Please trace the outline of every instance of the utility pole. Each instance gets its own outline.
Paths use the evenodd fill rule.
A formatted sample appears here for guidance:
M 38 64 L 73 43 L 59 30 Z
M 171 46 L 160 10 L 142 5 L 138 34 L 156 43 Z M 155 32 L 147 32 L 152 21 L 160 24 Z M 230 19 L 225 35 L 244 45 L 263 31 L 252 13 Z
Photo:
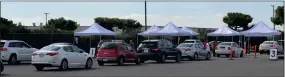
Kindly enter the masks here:
M 275 10 L 274 12 L 275 8 L 274 10 L 274 5 L 271 5 L 273 9 L 273 19 L 275 16 Z M 273 28 L 275 31 L 275 23 L 273 23 Z M 273 42 L 275 39 L 274 38 L 274 34 L 273 37 Z
M 145 0 L 145 32 L 147 29 L 147 2 Z
M 48 19 L 47 21 L 47 15 L 51 13 L 44 13 L 46 17 L 46 25 L 44 26 L 47 26 L 48 22 L 47 24 Z

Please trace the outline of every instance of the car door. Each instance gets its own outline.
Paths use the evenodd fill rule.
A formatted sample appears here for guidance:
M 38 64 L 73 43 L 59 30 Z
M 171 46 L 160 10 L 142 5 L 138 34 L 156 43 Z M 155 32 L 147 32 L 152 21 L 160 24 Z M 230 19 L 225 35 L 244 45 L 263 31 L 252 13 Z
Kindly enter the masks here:
M 84 54 L 83 55 L 83 51 L 77 47 L 75 46 L 71 46 L 74 52 L 76 57 L 78 57 L 76 59 L 76 63 L 81 64 L 79 65 L 85 64 L 85 60 L 86 62 L 85 57 L 86 56 L 88 55 Z
M 17 49 L 18 47 L 18 52 L 20 53 L 22 57 L 19 59 L 24 60 L 31 60 L 31 56 L 33 56 L 31 54 L 33 53 L 29 53 L 29 50 L 27 46 L 22 42 L 15 42 L 16 44 Z
M 203 56 L 201 55 L 203 54 L 201 49 L 199 45 L 200 44 L 195 44 L 195 51 L 199 56 Z
M 127 61 L 128 60 L 131 58 L 131 57 L 129 52 L 127 52 L 127 48 L 126 44 L 121 43 L 119 44 L 120 48 L 120 52 L 123 53 Z
M 68 61 L 68 64 L 71 66 L 75 66 L 79 64 L 77 63 L 78 61 L 76 54 L 78 53 L 74 52 L 71 46 L 65 46 L 64 48 L 63 46 L 63 50 L 67 52 L 66 53 L 62 55 L 65 55 Z
M 35 51 L 32 49 L 31 48 L 27 43 L 23 42 L 19 42 L 21 45 L 23 49 L 24 50 L 25 50 L 26 55 L 25 56 L 27 60 L 31 60 L 32 53 Z
M 201 56 L 206 56 L 207 54 L 206 48 L 202 45 L 204 44 L 198 44 L 199 46 L 199 50 L 201 51 L 199 51 Z
M 18 42 L 10 42 L 8 46 L 9 51 L 12 53 L 16 53 L 17 57 L 17 60 L 25 60 L 25 51 L 20 51 L 23 49 L 19 46 Z M 31 57 L 31 56 L 30 55 L 30 57 Z
M 135 60 L 136 56 L 136 53 L 134 49 L 128 44 L 127 45 L 128 52 L 129 54 L 131 59 Z

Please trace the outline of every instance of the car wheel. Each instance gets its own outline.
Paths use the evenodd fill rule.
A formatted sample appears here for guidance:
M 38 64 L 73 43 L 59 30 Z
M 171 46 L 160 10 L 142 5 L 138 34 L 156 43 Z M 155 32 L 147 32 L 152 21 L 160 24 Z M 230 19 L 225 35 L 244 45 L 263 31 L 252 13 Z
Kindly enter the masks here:
M 195 61 L 198 60 L 198 54 L 196 53 L 194 53 L 194 55 L 192 59 Z
M 163 54 L 161 56 L 157 61 L 159 63 L 164 63 L 165 61 L 166 56 Z
M 209 54 L 208 52 L 205 59 L 208 60 L 210 60 L 211 56 L 210 52 Z
M 178 62 L 182 61 L 181 60 L 181 54 L 178 53 L 176 56 L 176 57 L 175 61 Z
M 219 56 L 220 58 L 220 54 L 216 54 L 218 58 Z
M 139 65 L 140 65 L 141 61 L 140 57 L 137 57 L 135 61 L 136 64 Z
M 104 62 L 102 61 L 97 61 L 98 65 L 100 66 L 104 66 Z
M 93 63 L 92 59 L 88 58 L 86 62 L 85 68 L 89 69 L 92 68 L 93 64 Z
M 124 63 L 124 58 L 122 57 L 120 57 L 117 62 L 117 65 L 123 65 Z
M 11 57 L 9 59 L 8 64 L 17 64 L 17 59 L 16 55 L 11 55 Z
M 45 66 L 37 65 L 34 67 L 38 70 L 36 71 L 42 71 L 44 67 Z
M 62 61 L 60 67 L 59 65 L 59 70 L 64 70 L 68 69 L 68 63 L 66 59 L 65 59 L 63 60 Z

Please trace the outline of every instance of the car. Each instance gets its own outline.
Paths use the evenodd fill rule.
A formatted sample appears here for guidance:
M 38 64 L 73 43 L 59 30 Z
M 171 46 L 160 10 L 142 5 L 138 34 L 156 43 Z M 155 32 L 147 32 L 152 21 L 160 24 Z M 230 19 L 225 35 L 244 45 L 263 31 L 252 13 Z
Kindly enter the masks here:
M 284 40 L 278 40 L 279 45 L 281 45 L 284 49 L 284 45 L 283 47 L 284 43 Z
M 279 55 L 280 54 L 284 54 L 284 51 L 282 46 L 276 41 L 264 41 L 264 42 L 260 44 L 259 49 L 259 53 L 261 54 L 265 53 L 269 54 L 270 49 L 276 48 Z
M 180 62 L 181 60 L 181 55 L 182 57 L 181 51 L 174 46 L 170 41 L 162 39 L 157 39 L 152 40 L 145 40 L 140 43 L 138 48 L 137 48 L 139 55 L 140 53 L 141 58 L 141 62 L 143 63 L 148 60 L 153 60 L 159 63 L 164 63 L 166 59 L 173 60 L 177 61 L 175 62 Z
M 121 42 L 105 42 L 105 44 L 104 42 L 100 48 L 99 47 L 98 53 L 96 59 L 97 57 L 97 61 L 98 65 L 102 66 L 106 63 L 117 63 L 117 65 L 123 65 L 125 63 L 134 63 L 138 65 L 140 65 L 140 60 L 141 60 L 139 56 L 136 52 L 135 49 L 132 48 L 129 44 Z
M 71 43 L 66 43 L 62 42 L 60 43 L 53 43 L 49 45 L 75 45 Z
M 218 58 L 219 57 L 221 56 L 219 55 L 226 55 L 226 57 L 229 57 L 231 53 L 230 54 L 230 50 L 232 50 L 232 57 L 237 57 L 235 56 L 243 57 L 243 48 L 240 47 L 237 43 L 233 42 L 221 42 L 223 43 L 219 43 L 215 51 L 215 52 Z
M 91 68 L 93 64 L 93 60 L 91 56 L 83 50 L 77 47 L 78 46 L 70 45 L 48 45 L 33 53 L 32 54 L 32 64 L 38 71 L 42 71 L 45 67 L 57 67 L 61 70 L 65 70 L 71 67 L 76 67 L 83 66 L 86 68 Z
M 1 40 L 1 57 L 3 61 L 4 62 L 8 62 L 8 64 L 18 64 L 22 61 L 31 61 L 31 57 L 33 52 L 37 51 L 38 49 L 31 47 L 30 45 L 23 41 L 17 40 Z
M 177 46 L 177 47 L 182 53 L 182 58 L 188 58 L 188 60 L 198 60 L 200 58 L 205 58 L 203 59 L 209 60 L 211 57 L 211 51 L 206 50 L 206 49 L 202 44 L 194 43 L 182 43 Z
M 4 65 L 1 59 L 0 60 L 0 75 L 2 73 L 4 69 Z M 1 52 L 0 55 L 1 57 Z
M 199 43 L 203 44 L 204 43 L 197 39 L 188 39 L 183 42 L 184 43 Z

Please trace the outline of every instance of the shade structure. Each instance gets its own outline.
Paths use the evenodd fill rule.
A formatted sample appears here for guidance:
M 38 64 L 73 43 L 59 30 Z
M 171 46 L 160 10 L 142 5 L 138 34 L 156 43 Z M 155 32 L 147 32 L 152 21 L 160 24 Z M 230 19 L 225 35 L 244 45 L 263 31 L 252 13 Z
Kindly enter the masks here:
M 73 35 L 78 36 L 85 36 L 100 35 L 115 35 L 117 34 L 113 32 L 104 28 L 98 24 L 96 23 L 95 23 L 88 28 L 82 31 L 78 32 L 77 32 Z
M 146 30 L 146 31 L 139 33 L 138 34 L 138 35 L 142 35 L 145 36 L 143 35 L 149 36 L 153 35 L 149 32 L 152 32 L 160 30 L 160 28 L 158 26 L 154 25 L 153 26 Z
M 207 34 L 209 36 L 231 36 L 242 35 L 238 32 L 233 30 L 226 25 L 223 25 L 223 26 L 219 28 L 215 31 Z
M 190 33 L 186 31 L 182 30 L 172 23 L 170 21 L 165 27 L 157 31 L 151 32 L 150 31 L 151 35 L 160 35 L 175 36 L 190 35 Z
M 264 22 L 261 21 L 255 25 L 251 29 L 241 32 L 240 33 L 245 36 L 251 36 L 256 37 L 254 36 L 258 37 L 263 36 L 267 36 L 280 35 L 281 33 L 280 32 L 273 29 L 267 26 Z
M 181 29 L 188 32 L 192 35 L 198 35 L 200 34 L 186 27 L 184 27 Z M 189 35 L 188 34 L 188 36 L 189 36 Z

